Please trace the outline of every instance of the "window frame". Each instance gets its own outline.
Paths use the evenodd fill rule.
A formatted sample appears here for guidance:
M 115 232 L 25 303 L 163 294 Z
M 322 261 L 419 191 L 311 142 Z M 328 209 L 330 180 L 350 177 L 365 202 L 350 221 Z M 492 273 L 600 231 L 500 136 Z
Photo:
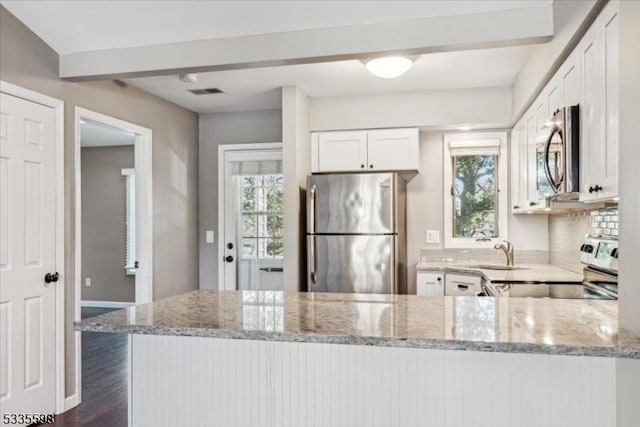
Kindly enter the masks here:
M 281 256 L 265 257 L 259 257 L 259 247 L 260 240 L 267 241 L 276 237 L 262 236 L 259 235 L 258 225 L 259 217 L 261 217 L 266 221 L 269 216 L 280 216 L 284 219 L 284 205 L 282 210 L 276 211 L 271 211 L 266 209 L 266 204 L 264 210 L 244 211 L 241 206 L 243 186 L 240 179 L 234 179 L 236 188 L 237 199 L 236 202 L 237 206 L 236 211 L 237 217 L 241 218 L 245 215 L 253 216 L 256 220 L 256 236 L 248 237 L 244 235 L 243 221 L 239 220 L 237 224 L 236 235 L 239 244 L 246 239 L 252 239 L 256 240 L 256 257 L 245 257 L 243 254 L 242 246 L 238 247 L 237 257 L 239 261 L 245 261 L 252 260 L 259 261 L 284 260 L 284 252 Z M 284 203 L 284 173 L 267 175 L 281 175 L 283 180 L 282 185 L 283 201 Z M 260 186 L 252 186 L 257 192 L 260 187 L 263 191 L 267 188 L 264 184 Z M 284 244 L 284 226 L 283 229 L 283 236 L 280 238 Z M 254 177 L 259 175 L 250 175 Z
M 444 174 L 443 185 L 444 195 L 443 199 L 444 209 L 444 248 L 492 248 L 496 242 L 508 239 L 508 177 L 507 134 L 505 130 L 501 132 L 481 132 L 445 134 L 443 140 L 443 158 Z M 498 236 L 485 241 L 479 241 L 475 238 L 459 238 L 453 237 L 453 228 L 454 224 L 453 213 L 453 197 L 451 190 L 454 182 L 453 175 L 453 159 L 451 147 L 452 143 L 464 145 L 468 143 L 469 147 L 479 148 L 483 146 L 477 142 L 485 140 L 497 140 L 499 144 L 497 164 L 497 198 Z

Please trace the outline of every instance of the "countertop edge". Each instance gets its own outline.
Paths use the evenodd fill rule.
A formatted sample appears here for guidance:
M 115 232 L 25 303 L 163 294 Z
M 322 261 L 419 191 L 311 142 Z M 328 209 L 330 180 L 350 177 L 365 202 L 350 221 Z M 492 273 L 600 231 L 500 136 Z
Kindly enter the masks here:
M 416 272 L 440 272 L 451 273 L 470 274 L 477 275 L 490 282 L 495 283 L 538 283 L 553 284 L 582 283 L 582 280 L 543 280 L 545 281 L 537 280 L 500 280 L 492 279 L 486 275 L 482 268 L 459 265 L 428 266 L 420 266 L 419 263 L 416 267 Z
M 490 352 L 598 357 L 608 357 L 634 359 L 640 359 L 640 348 L 628 347 L 606 347 L 559 345 L 528 343 L 508 343 L 459 340 L 397 338 L 338 335 L 249 331 L 238 331 L 202 328 L 156 327 L 124 325 L 119 326 L 80 322 L 74 322 L 74 330 L 84 332 L 115 333 L 133 334 L 202 337 L 225 339 L 239 339 L 264 341 L 297 342 L 352 345 L 407 348 Z

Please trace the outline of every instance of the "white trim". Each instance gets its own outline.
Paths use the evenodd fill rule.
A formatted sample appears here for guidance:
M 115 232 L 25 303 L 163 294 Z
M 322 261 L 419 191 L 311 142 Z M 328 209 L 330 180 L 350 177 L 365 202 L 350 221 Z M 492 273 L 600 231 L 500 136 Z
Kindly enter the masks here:
M 56 243 L 55 247 L 56 253 L 55 258 L 56 270 L 60 275 L 61 279 L 57 282 L 55 294 L 56 351 L 56 410 L 58 414 L 65 410 L 65 310 L 65 290 L 66 286 L 64 245 L 65 239 L 64 203 L 65 197 L 64 174 L 64 101 L 3 81 L 0 81 L 0 92 L 53 108 L 56 116 L 56 158 L 55 162 L 56 170 L 56 229 L 55 233 Z
M 74 110 L 74 144 L 73 148 L 74 162 L 74 205 L 75 255 L 74 259 L 75 295 L 75 321 L 81 320 L 81 263 L 82 258 L 81 239 L 81 119 L 86 119 L 98 122 L 130 132 L 136 135 L 135 145 L 134 143 L 137 193 L 139 196 L 140 208 L 138 212 L 139 217 L 146 220 L 137 222 L 143 225 L 138 228 L 140 261 L 141 268 L 136 276 L 136 303 L 140 304 L 150 302 L 153 295 L 153 271 L 152 196 L 152 130 L 144 127 L 76 106 Z M 76 332 L 76 385 L 76 392 L 81 399 L 81 333 Z
M 67 397 L 64 401 L 64 411 L 67 411 L 80 404 L 80 400 L 79 395 L 77 392 L 71 396 Z
M 225 175 L 225 152 L 256 150 L 272 150 L 277 149 L 282 150 L 282 142 L 272 142 L 270 143 L 227 144 L 218 146 L 218 240 L 218 290 L 232 289 L 225 285 L 224 272 L 224 264 L 223 257 L 225 250 L 224 244 L 225 240 L 224 236 L 225 224 Z
M 81 300 L 81 307 L 107 308 L 126 308 L 137 305 L 134 302 L 107 301 L 92 300 Z
M 508 178 L 507 131 L 502 132 L 486 132 L 445 134 L 443 142 L 443 156 L 444 174 L 443 185 L 444 195 L 443 199 L 444 209 L 444 248 L 491 248 L 498 241 L 508 239 Z M 499 140 L 498 177 L 498 237 L 486 242 L 479 242 L 473 239 L 452 238 L 452 232 L 453 222 L 452 218 L 453 212 L 450 189 L 453 184 L 452 174 L 451 147 L 471 147 L 478 148 L 471 142 L 480 140 L 484 142 L 490 140 Z

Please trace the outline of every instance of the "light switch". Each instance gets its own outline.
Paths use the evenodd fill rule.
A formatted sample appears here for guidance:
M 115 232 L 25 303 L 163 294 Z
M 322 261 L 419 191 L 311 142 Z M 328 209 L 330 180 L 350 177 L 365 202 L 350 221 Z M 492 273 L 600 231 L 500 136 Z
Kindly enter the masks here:
M 206 230 L 206 243 L 214 243 L 214 230 Z
M 91 285 L 91 279 L 90 277 L 86 277 L 85 280 L 85 285 L 86 287 L 90 287 Z
M 440 243 L 440 235 L 439 230 L 426 230 L 426 235 L 425 237 L 426 243 L 430 243 L 435 244 Z

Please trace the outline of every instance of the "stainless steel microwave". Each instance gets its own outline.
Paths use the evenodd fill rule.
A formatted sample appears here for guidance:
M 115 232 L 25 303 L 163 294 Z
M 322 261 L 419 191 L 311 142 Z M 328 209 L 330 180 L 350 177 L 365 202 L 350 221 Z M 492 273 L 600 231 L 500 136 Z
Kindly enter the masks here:
M 536 139 L 536 187 L 539 198 L 550 198 L 558 200 L 574 200 L 578 198 L 580 180 L 579 161 L 579 106 L 575 105 L 556 110 L 551 118 L 541 129 Z

